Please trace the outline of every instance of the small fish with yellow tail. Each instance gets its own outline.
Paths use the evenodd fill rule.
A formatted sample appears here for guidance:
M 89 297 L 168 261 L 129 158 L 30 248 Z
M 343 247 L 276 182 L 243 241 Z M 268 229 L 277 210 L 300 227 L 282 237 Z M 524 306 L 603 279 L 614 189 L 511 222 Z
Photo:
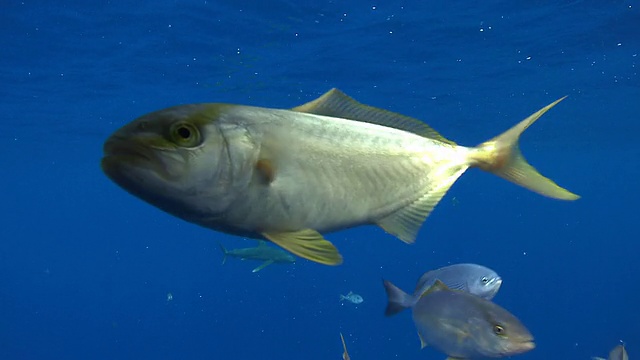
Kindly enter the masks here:
M 520 135 L 543 114 L 563 99 L 555 101 L 539 110 L 504 133 L 475 147 L 458 146 L 421 121 L 360 103 L 334 88 L 315 100 L 292 109 L 275 109 L 217 103 L 181 105 L 147 114 L 122 127 L 106 140 L 101 165 L 106 175 L 125 190 L 164 211 L 190 222 L 218 231 L 234 235 L 268 240 L 299 256 L 322 264 L 337 265 L 343 262 L 341 253 L 321 234 L 373 223 L 406 243 L 413 243 L 423 222 L 457 179 L 470 167 L 480 168 L 545 196 L 565 200 L 576 200 L 578 196 L 560 187 L 529 165 L 519 151 L 518 142 Z

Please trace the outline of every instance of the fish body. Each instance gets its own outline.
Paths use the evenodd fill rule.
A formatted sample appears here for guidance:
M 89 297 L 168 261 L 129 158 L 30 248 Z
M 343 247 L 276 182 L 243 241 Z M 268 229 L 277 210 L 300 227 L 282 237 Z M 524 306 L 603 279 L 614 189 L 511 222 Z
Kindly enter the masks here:
M 346 295 L 340 295 L 340 302 L 345 301 L 345 300 L 357 305 L 358 304 L 362 303 L 364 300 L 362 296 L 358 294 L 356 294 L 351 291 Z
M 458 146 L 418 120 L 359 103 L 334 88 L 318 99 L 289 110 L 214 103 L 182 105 L 147 114 L 122 127 L 105 142 L 102 168 L 111 179 L 130 193 L 167 212 L 188 221 L 215 230 L 235 235 L 269 240 L 297 255 L 323 264 L 336 265 L 342 262 L 341 254 L 320 234 L 374 223 L 409 244 L 413 242 L 422 223 L 458 177 L 470 167 L 479 167 L 549 197 L 570 200 L 579 198 L 541 175 L 524 160 L 517 147 L 519 135 L 559 100 L 538 111 L 503 134 L 476 147 Z
M 456 264 L 429 271 L 423 274 L 418 280 L 415 291 L 412 295 L 406 293 L 390 282 L 385 280 L 384 285 L 389 301 L 385 314 L 388 316 L 394 315 L 405 309 L 413 307 L 425 291 L 432 287 L 437 280 L 441 280 L 449 289 L 456 290 L 465 291 L 488 300 L 490 300 L 496 295 L 502 284 L 502 279 L 495 271 L 484 266 L 476 264 L 462 263 L 464 264 Z
M 255 268 L 252 272 L 257 272 L 274 263 L 281 263 L 286 264 L 295 262 L 295 257 L 291 254 L 281 249 L 268 246 L 265 241 L 258 241 L 258 245 L 256 247 L 242 248 L 228 250 L 220 244 L 220 247 L 224 255 L 223 264 L 225 263 L 227 257 L 231 257 L 238 258 L 242 260 L 251 260 L 264 261 L 261 265 Z
M 449 358 L 460 359 L 493 358 L 511 356 L 532 350 L 535 346 L 532 335 L 528 330 L 516 317 L 506 310 L 490 301 L 466 292 L 448 289 L 441 281 L 437 282 L 422 296 L 412 309 L 412 317 L 419 335 L 422 347 L 431 346 L 446 354 Z

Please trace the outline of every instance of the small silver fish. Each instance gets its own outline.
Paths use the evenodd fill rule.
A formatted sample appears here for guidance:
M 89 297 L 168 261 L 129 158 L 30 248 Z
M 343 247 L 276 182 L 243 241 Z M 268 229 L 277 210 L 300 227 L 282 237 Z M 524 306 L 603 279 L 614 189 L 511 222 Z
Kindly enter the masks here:
M 356 294 L 351 291 L 346 295 L 340 295 L 340 301 L 342 302 L 346 300 L 354 304 L 359 304 L 363 302 L 364 300 L 362 296 L 358 294 Z
M 429 271 L 423 274 L 418 281 L 413 295 L 407 294 L 389 281 L 384 282 L 385 289 L 389 300 L 385 315 L 389 316 L 394 315 L 403 310 L 412 307 L 419 300 L 420 296 L 434 284 L 436 280 L 441 280 L 449 289 L 465 291 L 483 298 L 490 300 L 496 295 L 502 283 L 501 277 L 493 270 L 483 266 L 475 264 L 464 263 L 462 264 L 456 264 Z
M 421 296 L 417 303 L 412 307 L 412 316 L 420 338 L 422 348 L 430 345 L 454 359 L 496 358 L 510 356 L 526 352 L 535 348 L 533 337 L 526 327 L 513 315 L 506 310 L 492 302 L 467 292 L 448 289 L 441 281 L 436 280 L 435 284 Z

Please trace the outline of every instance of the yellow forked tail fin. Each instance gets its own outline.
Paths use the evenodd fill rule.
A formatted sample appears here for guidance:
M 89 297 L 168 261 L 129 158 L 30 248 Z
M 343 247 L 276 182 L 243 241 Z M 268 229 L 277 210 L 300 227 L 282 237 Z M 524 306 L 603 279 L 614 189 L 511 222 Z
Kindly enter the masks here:
M 476 166 L 537 193 L 552 198 L 564 200 L 577 200 L 579 196 L 559 186 L 554 182 L 540 174 L 537 170 L 528 163 L 519 150 L 518 141 L 521 134 L 532 124 L 546 112 L 566 97 L 563 97 L 544 107 L 502 134 L 490 140 L 479 145 L 471 155 L 472 166 Z

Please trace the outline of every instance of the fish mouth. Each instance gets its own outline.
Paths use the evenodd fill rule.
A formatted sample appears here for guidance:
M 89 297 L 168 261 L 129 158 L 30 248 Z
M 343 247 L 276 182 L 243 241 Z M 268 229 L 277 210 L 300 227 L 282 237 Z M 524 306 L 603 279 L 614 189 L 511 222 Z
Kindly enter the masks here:
M 103 147 L 103 151 L 104 155 L 101 161 L 102 170 L 111 177 L 124 170 L 124 168 L 138 167 L 143 166 L 147 167 L 156 163 L 157 159 L 148 148 L 137 142 L 117 137 L 112 137 L 106 141 Z
M 139 160 L 152 161 L 152 159 L 145 147 L 132 141 L 125 141 L 124 139 L 116 138 L 111 138 L 106 141 L 103 147 L 103 151 L 104 155 L 103 160 L 108 159 L 120 159 L 121 161 L 134 160 Z
M 534 340 L 529 340 L 531 341 L 525 341 L 514 344 L 513 348 L 511 349 L 512 354 L 518 354 L 526 352 L 533 350 L 536 346 Z

